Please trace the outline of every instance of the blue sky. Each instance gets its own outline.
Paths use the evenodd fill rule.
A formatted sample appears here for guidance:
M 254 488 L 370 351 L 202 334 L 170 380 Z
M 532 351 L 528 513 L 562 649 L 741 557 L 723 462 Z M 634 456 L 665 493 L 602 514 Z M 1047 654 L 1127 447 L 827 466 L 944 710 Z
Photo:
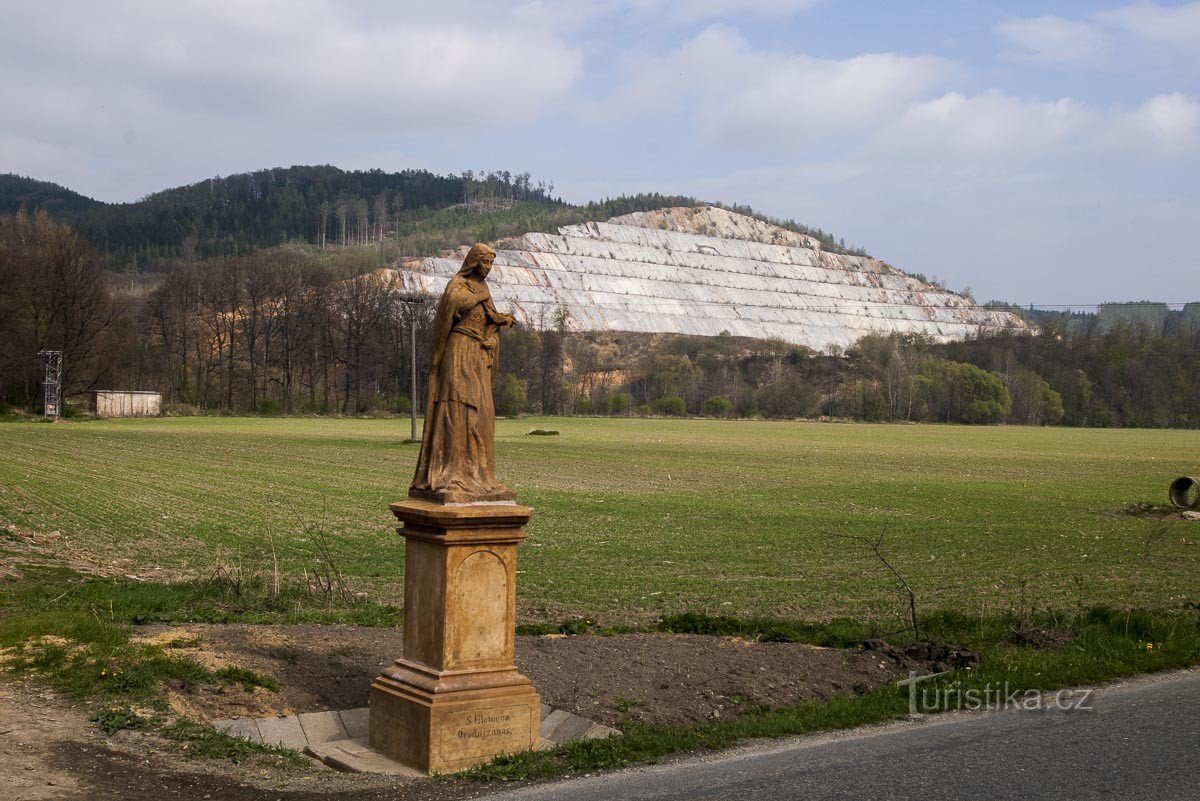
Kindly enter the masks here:
M 531 171 L 573 202 L 642 190 L 742 203 L 828 230 L 902 268 L 944 278 L 952 289 L 972 288 L 979 300 L 1086 304 L 1118 299 L 1197 300 L 1195 236 L 1200 221 L 1200 3 L 956 2 L 916 4 L 838 0 L 605 0 L 423 3 L 314 0 L 47 3 L 9 3 L 0 32 L 0 169 L 55 181 L 104 200 L 131 200 L 158 189 L 221 174 L 296 163 L 330 163 L 349 168 Z

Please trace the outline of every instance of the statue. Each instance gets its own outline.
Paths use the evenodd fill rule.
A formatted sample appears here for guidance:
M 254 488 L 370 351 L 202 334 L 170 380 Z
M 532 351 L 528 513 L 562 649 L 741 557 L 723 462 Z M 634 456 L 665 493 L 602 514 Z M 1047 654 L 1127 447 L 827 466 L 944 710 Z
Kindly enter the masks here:
M 435 315 L 430 374 L 425 413 L 425 423 L 417 469 L 408 494 L 412 498 L 448 504 L 515 502 L 515 495 L 495 477 L 493 378 L 497 367 L 499 327 L 514 325 L 514 316 L 496 311 L 486 281 L 496 255 L 485 243 L 471 247 L 458 273 L 449 282 L 439 302 Z

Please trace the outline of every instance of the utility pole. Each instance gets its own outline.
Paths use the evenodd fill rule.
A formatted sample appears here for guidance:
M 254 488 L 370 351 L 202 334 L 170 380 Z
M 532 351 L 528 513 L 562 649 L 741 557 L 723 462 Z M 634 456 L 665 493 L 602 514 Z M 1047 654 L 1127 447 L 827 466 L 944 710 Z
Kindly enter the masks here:
M 61 388 L 62 351 L 50 350 L 45 350 L 38 352 L 44 364 L 44 416 L 51 420 L 58 420 L 61 416 Z
M 410 390 L 411 394 L 410 413 L 411 430 L 409 442 L 419 442 L 417 431 L 417 415 L 418 393 L 416 331 L 417 333 L 417 310 L 424 304 L 425 299 L 422 295 L 415 295 L 402 296 L 401 301 L 409 307 L 410 325 L 410 361 L 411 377 Z

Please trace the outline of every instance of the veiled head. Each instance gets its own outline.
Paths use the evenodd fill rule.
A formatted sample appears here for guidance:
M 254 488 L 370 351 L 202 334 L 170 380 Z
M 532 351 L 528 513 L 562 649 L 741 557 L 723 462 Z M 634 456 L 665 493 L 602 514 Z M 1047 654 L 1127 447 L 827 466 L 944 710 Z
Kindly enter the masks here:
M 464 276 L 468 276 L 477 271 L 482 278 L 486 278 L 490 271 L 496 255 L 495 251 L 488 245 L 481 243 L 476 243 L 469 251 L 458 274 Z

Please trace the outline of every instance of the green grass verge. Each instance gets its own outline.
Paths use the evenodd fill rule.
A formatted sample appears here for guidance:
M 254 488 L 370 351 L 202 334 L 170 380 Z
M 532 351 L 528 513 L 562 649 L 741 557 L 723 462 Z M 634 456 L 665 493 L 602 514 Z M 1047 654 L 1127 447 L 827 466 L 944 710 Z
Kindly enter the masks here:
M 185 752 L 191 756 L 200 758 L 223 759 L 239 763 L 249 759 L 270 758 L 276 762 L 295 767 L 312 767 L 314 763 L 298 751 L 254 742 L 222 732 L 207 725 L 184 718 L 179 718 L 157 729 L 167 739 L 183 743 Z
M 191 757 L 228 760 L 238 764 L 252 759 L 261 762 L 265 759 L 294 767 L 311 767 L 312 763 L 297 751 L 255 742 L 227 734 L 208 725 L 185 718 L 167 719 L 160 715 L 144 716 L 127 707 L 103 707 L 89 718 L 99 729 L 110 736 L 121 730 L 136 730 L 153 731 L 167 739 L 182 743 L 184 752 Z
M 133 707 L 165 710 L 160 693 L 166 681 L 263 688 L 276 692 L 280 686 L 275 679 L 235 665 L 211 671 L 191 659 L 176 655 L 172 651 L 197 644 L 185 637 L 158 645 L 136 643 L 131 636 L 136 624 L 154 619 L 167 621 L 236 619 L 240 613 L 251 619 L 265 616 L 304 617 L 304 608 L 275 612 L 261 607 L 268 601 L 245 595 L 232 601 L 208 584 L 163 585 L 119 579 L 86 577 L 62 568 L 25 565 L 23 577 L 0 580 L 0 647 L 4 654 L 0 668 L 11 675 L 37 678 L 69 696 L 98 706 L 90 720 L 109 736 L 121 730 L 150 730 L 179 743 L 187 755 L 240 762 L 253 758 L 264 764 L 308 766 L 309 762 L 297 752 L 253 743 L 185 718 L 170 718 L 159 712 L 139 714 Z M 351 609 L 336 610 L 335 621 L 354 617 L 360 604 Z
M 59 567 L 26 566 L 23 578 L 0 580 L 0 648 L 4 649 L 3 668 L 13 674 L 41 677 L 72 698 L 152 698 L 164 681 L 174 680 L 195 684 L 234 684 L 278 690 L 275 680 L 235 666 L 210 671 L 189 658 L 172 654 L 173 648 L 188 644 L 180 642 L 152 645 L 132 642 L 130 624 L 151 620 L 216 616 L 195 613 L 195 609 L 208 610 L 219 600 L 203 588 L 161 585 L 118 579 L 89 578 Z
M 937 638 L 962 643 L 981 652 L 983 660 L 979 669 L 956 670 L 920 684 L 930 698 L 968 697 L 968 691 L 1022 695 L 1027 691 L 1046 692 L 1140 674 L 1186 667 L 1200 663 L 1200 612 L 1195 608 L 1157 612 L 1096 607 L 1065 618 L 1043 612 L 1022 623 L 1050 627 L 1073 636 L 1069 645 L 1045 650 L 1013 644 L 1011 634 L 1016 621 L 1009 617 L 978 618 L 956 613 L 927 616 L 922 626 Z M 843 696 L 793 707 L 752 711 L 734 720 L 688 726 L 629 726 L 620 737 L 575 742 L 555 749 L 504 756 L 465 775 L 476 780 L 551 778 L 576 773 L 651 763 L 679 753 L 725 749 L 754 738 L 770 738 L 849 728 L 906 717 L 909 713 L 908 690 L 889 684 L 860 696 Z M 838 639 L 846 629 L 846 623 L 830 629 L 783 621 L 746 622 L 736 633 L 744 635 L 757 630 L 803 641 Z M 710 621 L 694 615 L 688 625 L 728 631 L 736 626 L 730 619 Z

